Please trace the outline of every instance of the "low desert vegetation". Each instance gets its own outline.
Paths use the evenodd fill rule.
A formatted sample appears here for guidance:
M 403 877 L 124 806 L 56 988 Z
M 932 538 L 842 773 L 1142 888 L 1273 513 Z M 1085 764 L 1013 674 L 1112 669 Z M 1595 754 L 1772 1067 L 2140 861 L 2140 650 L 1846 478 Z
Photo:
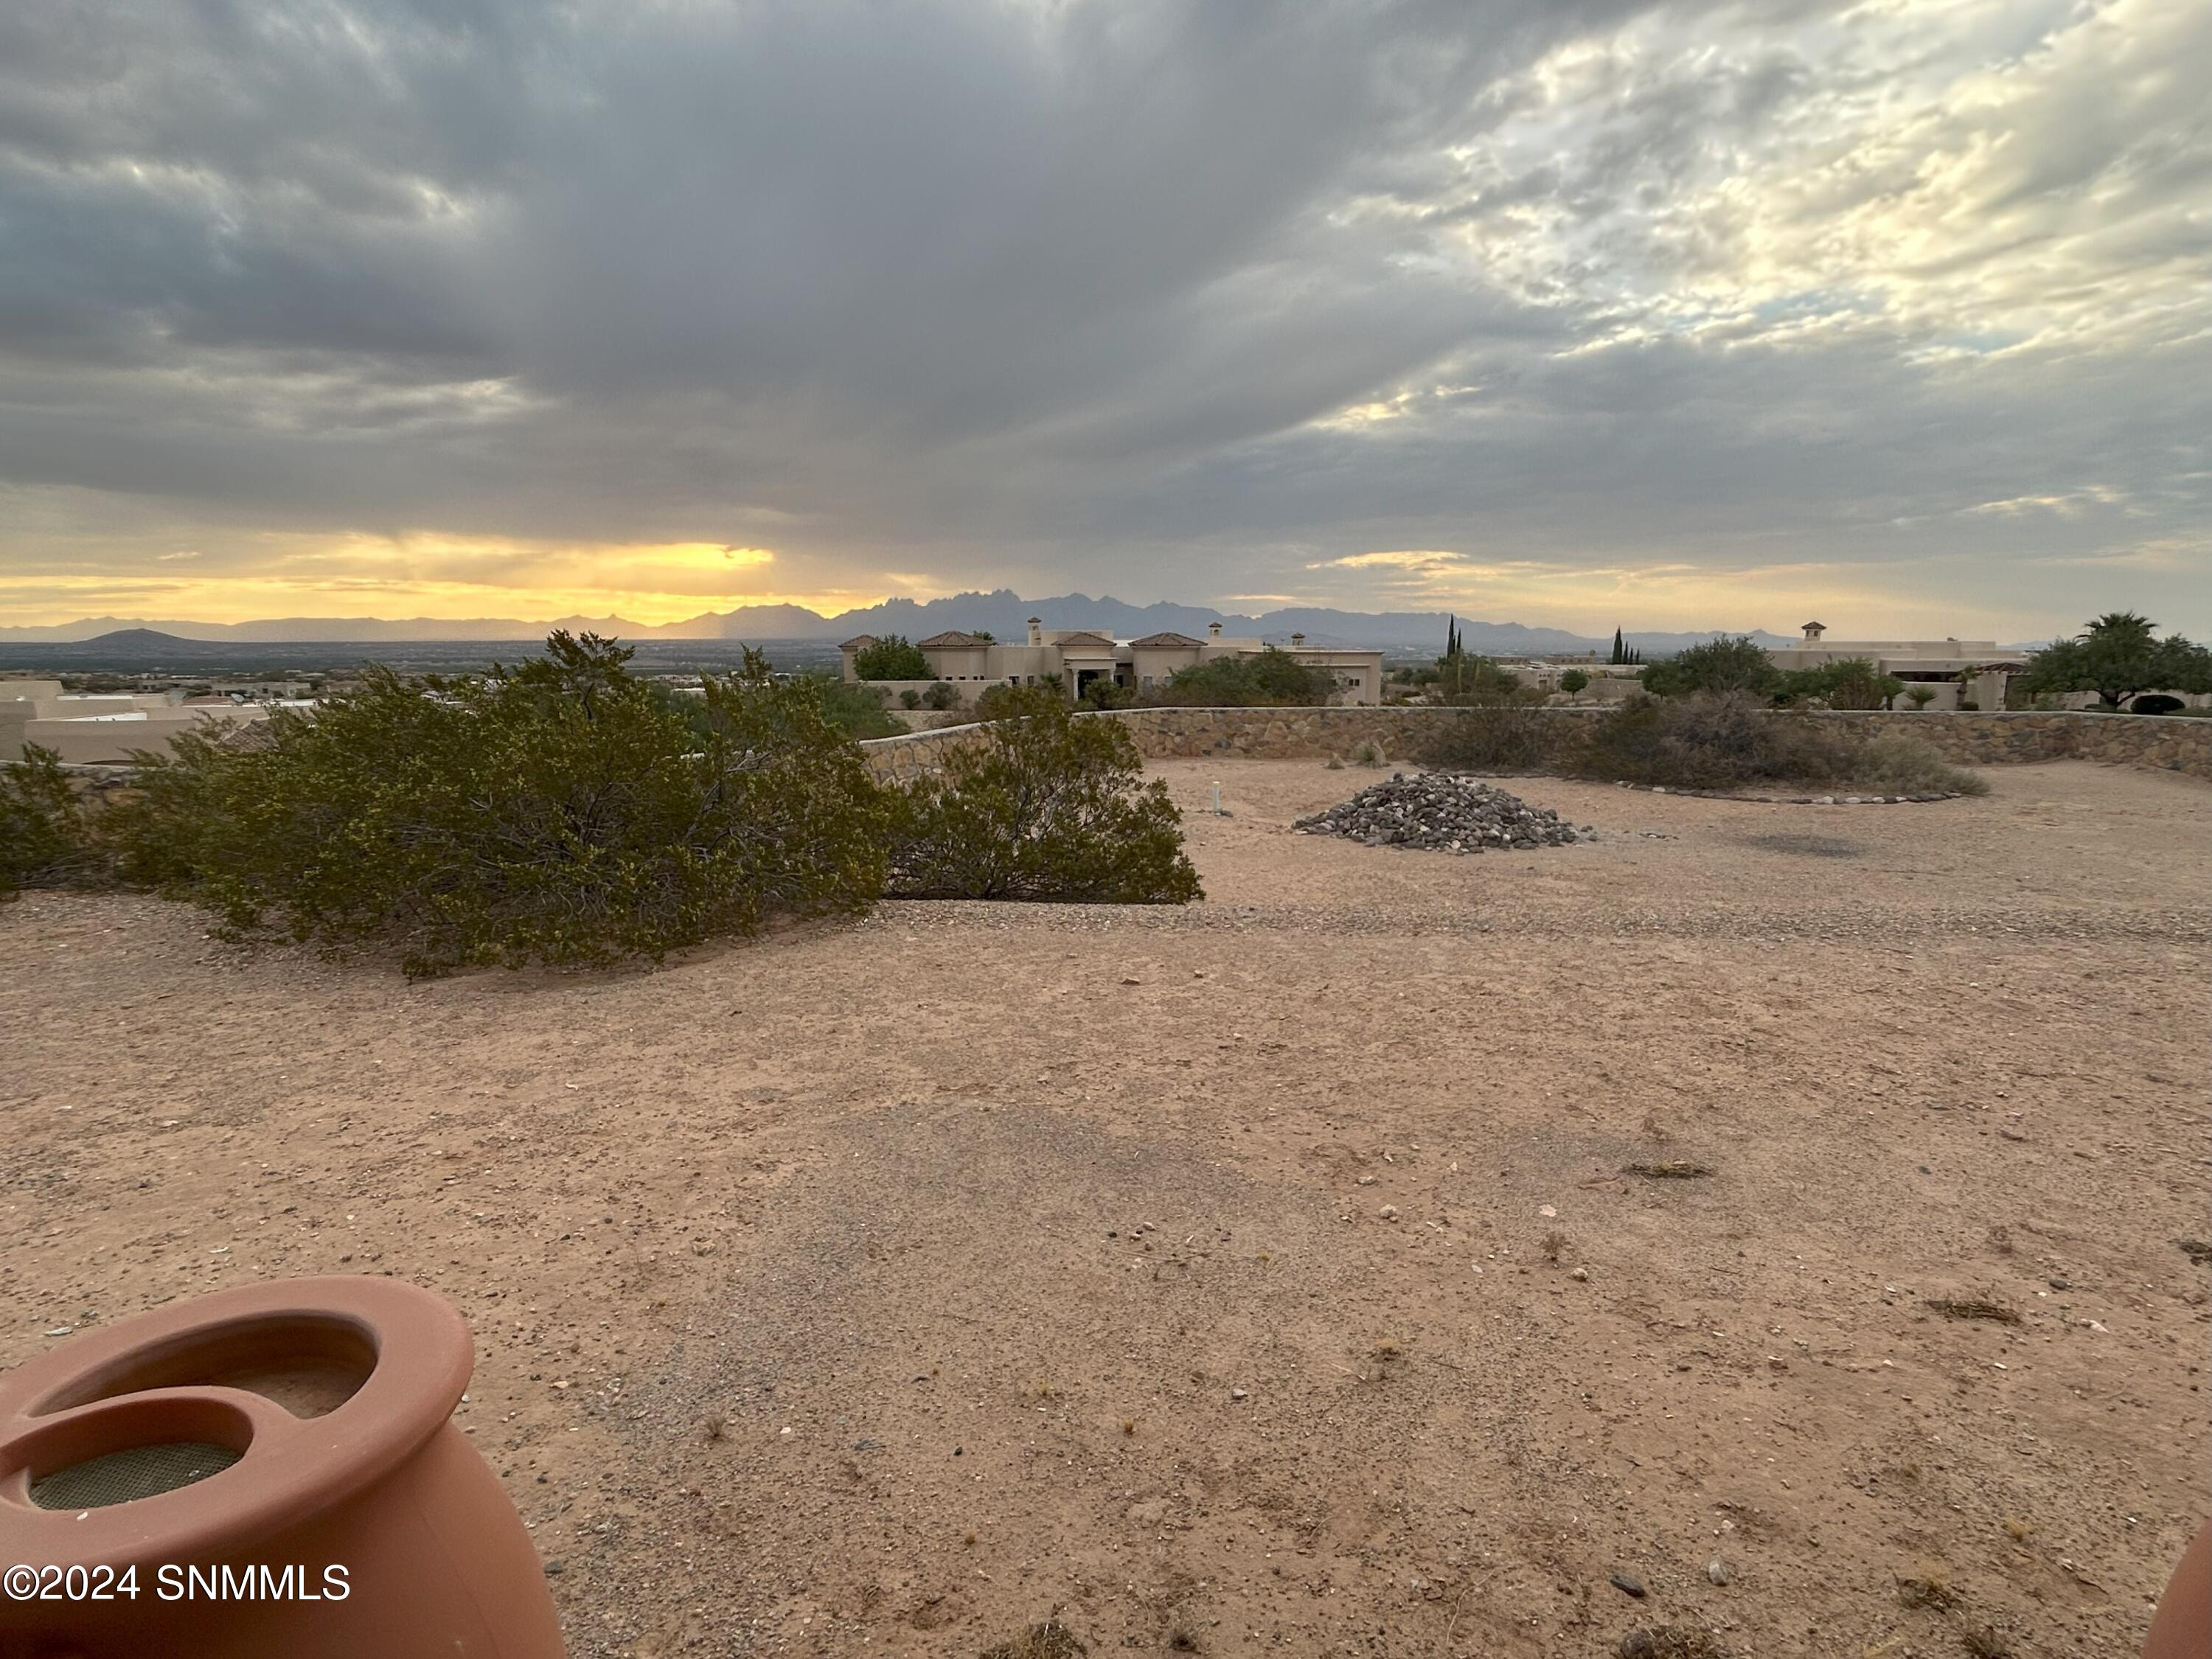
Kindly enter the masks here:
M 1635 697 L 1591 725 L 1589 743 L 1570 760 L 1567 769 L 1594 778 L 1677 787 L 1722 790 L 1764 785 L 1852 788 L 1887 793 L 1987 793 L 1984 780 L 1946 763 L 1929 745 L 1907 733 L 1893 732 L 1864 736 L 1844 724 L 1774 714 L 1748 694 L 1704 693 L 1674 698 Z
M 1423 736 L 1416 758 L 1442 769 L 1509 773 L 1553 772 L 1598 780 L 1687 789 L 1727 790 L 1765 786 L 1855 790 L 1887 794 L 1987 793 L 1984 780 L 1945 763 L 1933 747 L 1906 732 L 1863 732 L 1850 725 L 1773 709 L 1759 696 L 1740 692 L 1696 692 L 1668 697 L 1634 696 L 1600 715 L 1561 714 L 1509 703 L 1472 706 L 1438 723 Z
M 905 791 L 877 785 L 836 715 L 836 681 L 775 678 L 758 653 L 692 698 L 628 672 L 629 650 L 598 638 L 554 634 L 544 659 L 475 679 L 406 678 L 380 667 L 310 717 L 281 710 L 250 746 L 188 735 L 165 755 L 140 755 L 133 787 L 118 805 L 88 810 L 53 757 L 40 750 L 0 769 L 0 888 L 119 880 L 208 907 L 225 936 L 392 955 L 411 977 L 477 964 L 598 966 L 753 932 L 780 919 L 859 914 L 884 896 L 896 859 L 900 891 L 908 895 L 1180 903 L 1199 893 L 1164 788 L 1143 787 L 1133 740 L 1113 723 L 1078 720 L 1048 691 L 936 778 Z
M 0 901 L 11 896 L 25 886 L 62 885 L 81 879 L 100 862 L 91 850 L 87 815 L 52 750 L 31 744 L 20 759 L 0 765 Z
M 1149 700 L 1160 706 L 1207 708 L 1276 706 L 1321 706 L 1328 703 L 1335 693 L 1334 678 L 1327 670 L 1299 662 L 1290 653 L 1271 646 L 1252 655 L 1220 657 L 1176 670 Z
M 775 682 L 757 654 L 731 679 L 708 678 L 696 716 L 676 714 L 625 669 L 629 651 L 595 638 L 554 635 L 544 658 L 471 681 L 411 680 L 372 669 L 358 691 L 325 703 L 313 720 L 279 713 L 272 744 L 243 751 L 195 738 L 142 768 L 140 793 L 106 827 L 123 872 L 206 903 L 234 938 L 274 936 L 333 951 L 369 945 L 394 951 L 410 976 L 486 963 L 599 965 L 625 956 L 654 957 L 715 936 L 750 934 L 773 917 L 862 911 L 881 893 L 883 806 L 861 762 L 805 682 Z
M 1081 716 L 1052 688 L 1008 688 L 999 714 L 971 743 L 950 751 L 941 772 L 916 784 L 896 800 L 893 815 L 890 890 L 895 896 L 1088 902 L 1182 903 L 1201 896 L 1197 874 L 1182 849 L 1180 814 L 1161 781 L 1143 782 L 1141 757 L 1127 729 L 1118 722 Z

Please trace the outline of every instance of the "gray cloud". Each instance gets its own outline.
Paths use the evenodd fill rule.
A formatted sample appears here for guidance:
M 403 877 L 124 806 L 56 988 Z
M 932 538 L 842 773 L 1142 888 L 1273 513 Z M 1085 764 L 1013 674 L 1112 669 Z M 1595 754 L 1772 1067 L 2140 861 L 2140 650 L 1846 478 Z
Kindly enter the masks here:
M 272 536 L 773 546 L 781 591 L 879 590 L 890 572 L 1194 599 L 1261 592 L 1358 602 L 1380 568 L 1331 563 L 1370 549 L 1440 549 L 1523 570 L 1521 586 L 1404 568 L 1463 608 L 1614 603 L 1576 573 L 1680 565 L 1757 607 L 1808 585 L 2052 627 L 2087 607 L 2139 601 L 2202 631 L 2211 569 L 2212 255 L 2202 213 L 2212 144 L 2193 102 L 2212 63 L 2207 14 L 2147 1 L 1969 0 L 1886 10 L 1819 3 L 1106 3 L 839 0 L 676 6 L 121 1 L 0 13 L 0 554 L 19 594 L 85 561 L 119 574 L 264 574 Z M 434 575 L 473 582 L 487 562 L 455 555 Z

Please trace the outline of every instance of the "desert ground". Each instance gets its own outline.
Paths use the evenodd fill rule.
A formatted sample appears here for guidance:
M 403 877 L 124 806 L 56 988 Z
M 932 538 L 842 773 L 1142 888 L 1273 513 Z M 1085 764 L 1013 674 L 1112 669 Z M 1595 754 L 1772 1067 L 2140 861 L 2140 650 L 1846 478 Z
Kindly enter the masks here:
M 2071 763 L 1990 769 L 1988 798 L 1883 807 L 1753 805 L 1530 779 L 1509 787 L 1601 832 L 1595 843 L 1455 858 L 1290 834 L 1289 823 L 1373 779 L 1313 763 L 1164 763 L 1208 896 L 1186 910 L 910 903 L 611 976 L 489 972 L 410 986 L 386 966 L 220 945 L 191 908 L 133 896 L 33 894 L 0 910 L 0 1365 L 165 1301 L 264 1276 L 394 1273 L 456 1300 L 477 1333 L 478 1367 L 460 1419 L 534 1530 L 574 1655 L 981 1655 L 1053 1613 L 1092 1654 L 1599 1656 L 1641 1628 L 1709 1632 L 1724 1655 L 2132 1655 L 2167 1571 L 2208 1504 L 2208 1286 L 2181 1241 L 2206 1238 L 2212 788 L 2188 779 Z M 1943 1316 L 1939 1301 L 1994 1303 L 2020 1322 Z M 1710 1167 L 1686 1180 L 1624 1173 L 1668 1162 Z

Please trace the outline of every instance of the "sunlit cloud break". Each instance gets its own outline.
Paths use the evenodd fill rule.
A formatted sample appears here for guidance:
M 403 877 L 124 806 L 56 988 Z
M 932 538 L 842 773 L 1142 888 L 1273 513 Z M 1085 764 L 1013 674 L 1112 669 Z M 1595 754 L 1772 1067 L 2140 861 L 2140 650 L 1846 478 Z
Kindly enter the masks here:
M 1861 627 L 2041 635 L 2124 605 L 2212 632 L 2212 8 L 2171 0 L 1955 0 L 1758 6 L 1714 0 L 1319 0 L 1292 9 L 1077 0 L 1040 9 L 821 0 L 800 8 L 483 3 L 454 13 L 345 0 L 118 0 L 10 14 L 0 77 L 0 623 L 66 621 L 94 593 L 198 616 L 607 611 L 660 621 L 786 598 L 828 605 L 978 586 L 1209 601 L 1255 592 L 1362 609 L 1414 601 L 1589 629 L 1795 621 L 1811 589 L 1868 611 Z

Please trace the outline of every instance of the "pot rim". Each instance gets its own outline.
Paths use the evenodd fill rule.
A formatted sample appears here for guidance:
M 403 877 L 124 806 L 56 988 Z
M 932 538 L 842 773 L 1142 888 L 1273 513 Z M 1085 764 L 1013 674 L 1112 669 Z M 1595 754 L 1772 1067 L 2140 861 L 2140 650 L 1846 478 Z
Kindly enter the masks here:
M 81 1335 L 0 1376 L 0 1561 L 147 1566 L 228 1560 L 276 1533 L 327 1512 L 398 1468 L 447 1422 L 472 1372 L 472 1343 L 460 1312 L 434 1293 L 395 1279 L 362 1274 L 270 1281 L 192 1299 Z M 372 1358 L 368 1374 L 350 1396 L 321 1416 L 301 1419 L 269 1397 L 219 1382 L 179 1380 L 195 1352 L 219 1350 L 234 1361 L 265 1341 L 271 1363 L 286 1358 L 285 1334 L 305 1326 L 326 1343 L 334 1334 L 360 1340 Z M 211 1439 L 241 1454 L 231 1467 L 173 1491 L 85 1510 L 40 1509 L 29 1499 L 32 1480 L 73 1462 L 163 1439 Z

